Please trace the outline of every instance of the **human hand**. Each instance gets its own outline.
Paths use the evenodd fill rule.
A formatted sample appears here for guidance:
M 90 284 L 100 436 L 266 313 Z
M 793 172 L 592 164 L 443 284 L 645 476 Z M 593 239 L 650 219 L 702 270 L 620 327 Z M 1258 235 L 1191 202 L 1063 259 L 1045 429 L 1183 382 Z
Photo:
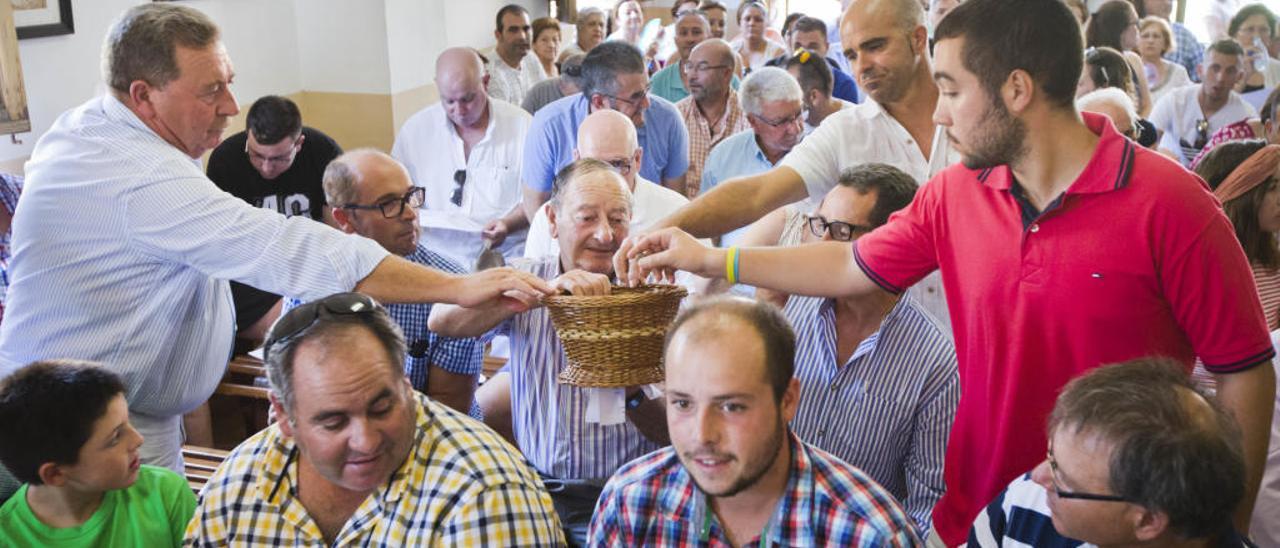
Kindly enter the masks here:
M 723 260 L 723 250 L 709 248 L 682 230 L 675 228 L 665 228 L 654 232 L 629 237 L 621 245 L 614 257 L 614 266 L 620 283 L 633 286 L 643 283 L 652 274 L 660 281 L 674 282 L 677 269 L 710 278 L 723 274 L 716 265 Z
M 581 270 L 571 270 L 552 280 L 550 285 L 555 289 L 576 296 L 599 296 L 611 294 L 611 285 L 609 277 L 605 275 Z
M 555 289 L 546 281 L 532 274 L 507 267 L 498 267 L 459 277 L 460 283 L 456 294 L 456 304 L 465 307 L 476 307 L 492 303 L 496 300 L 517 311 L 522 311 L 536 306 L 542 297 L 554 293 Z
M 481 233 L 482 237 L 490 242 L 493 247 L 501 245 L 509 233 L 509 228 L 506 222 L 501 219 L 494 219 L 484 226 Z

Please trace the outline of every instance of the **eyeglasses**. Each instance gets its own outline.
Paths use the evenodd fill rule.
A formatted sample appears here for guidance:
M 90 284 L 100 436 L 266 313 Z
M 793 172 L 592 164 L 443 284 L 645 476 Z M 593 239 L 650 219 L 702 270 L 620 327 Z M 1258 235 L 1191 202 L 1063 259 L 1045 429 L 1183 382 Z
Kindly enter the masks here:
M 372 205 L 363 205 L 353 204 L 340 206 L 341 209 L 370 210 L 379 210 L 384 218 L 396 218 L 403 214 L 405 206 L 416 209 L 422 206 L 425 201 L 425 189 L 422 187 L 413 187 L 402 196 L 397 198 L 391 198 Z
M 604 161 L 620 174 L 624 176 L 630 173 L 633 167 L 633 163 L 631 159 L 627 158 L 620 158 L 622 159 L 606 160 Z
M 382 307 L 369 296 L 360 293 L 348 292 L 335 294 L 302 305 L 289 311 L 279 318 L 272 327 L 263 347 L 264 360 L 268 360 L 273 347 L 286 343 L 310 328 L 321 316 L 371 314 Z
M 815 236 L 822 237 L 830 233 L 833 239 L 839 241 L 851 241 L 855 232 L 869 232 L 872 228 L 867 226 L 857 225 L 839 221 L 829 221 L 820 215 L 806 215 L 805 217 L 810 230 Z
M 467 175 L 465 169 L 455 171 L 453 178 L 457 186 L 455 188 L 450 197 L 450 202 L 460 207 L 463 199 L 463 188 L 465 184 Z
M 687 73 L 696 73 L 701 74 L 712 70 L 728 68 L 731 66 L 729 65 L 711 65 L 705 62 L 702 62 L 695 65 L 691 64 L 683 64 L 682 69 Z
M 651 91 L 651 85 L 647 83 L 642 91 L 632 95 L 633 98 L 624 98 L 608 94 L 601 94 L 606 97 L 629 105 L 634 109 L 638 109 Z
M 252 150 L 249 146 L 248 140 L 246 138 L 245 151 L 252 160 L 261 164 L 284 163 L 291 162 L 297 151 L 299 143 L 301 139 L 301 134 L 291 144 L 288 152 L 284 154 L 275 156 L 264 156 L 256 151 Z
M 779 120 L 772 120 L 756 114 L 749 114 L 749 116 L 753 117 L 766 124 L 774 128 L 778 128 L 790 125 L 796 124 L 804 119 L 806 114 L 803 109 L 793 115 Z
M 1059 477 L 1059 469 L 1053 455 L 1052 446 L 1051 442 L 1047 451 L 1047 460 L 1050 466 L 1053 489 L 1058 497 L 1064 499 L 1071 499 L 1101 501 L 1118 502 L 1131 502 L 1123 497 L 1115 495 L 1106 495 L 1081 492 L 1074 492 L 1063 490 L 1060 486 L 1062 483 Z

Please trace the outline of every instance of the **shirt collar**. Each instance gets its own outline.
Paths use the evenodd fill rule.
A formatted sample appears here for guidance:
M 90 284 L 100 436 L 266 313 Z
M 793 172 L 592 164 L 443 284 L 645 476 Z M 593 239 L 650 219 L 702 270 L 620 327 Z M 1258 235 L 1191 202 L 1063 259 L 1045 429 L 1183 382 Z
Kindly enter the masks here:
M 1106 116 L 1082 111 L 1081 115 L 1088 129 L 1099 136 L 1099 141 L 1086 167 L 1064 194 L 1081 194 L 1100 193 L 1124 188 L 1129 183 L 1132 173 L 1136 150 L 1135 144 L 1118 133 Z M 1006 165 L 997 166 L 976 171 L 977 179 L 986 186 L 999 190 L 1008 191 L 1012 186 L 1014 177 L 1010 168 Z

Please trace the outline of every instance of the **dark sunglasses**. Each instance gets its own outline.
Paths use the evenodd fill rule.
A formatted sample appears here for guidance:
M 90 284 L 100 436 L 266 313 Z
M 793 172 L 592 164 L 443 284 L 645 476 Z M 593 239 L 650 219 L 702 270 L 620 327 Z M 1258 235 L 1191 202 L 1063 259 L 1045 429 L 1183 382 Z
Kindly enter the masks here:
M 465 185 L 467 174 L 465 169 L 455 171 L 453 178 L 457 186 L 454 190 L 450 198 L 450 202 L 460 207 L 463 199 L 463 186 Z
M 309 302 L 290 310 L 278 319 L 272 327 L 263 347 L 263 355 L 264 361 L 268 360 L 273 347 L 286 343 L 307 330 L 322 316 L 371 314 L 382 307 L 373 299 L 361 293 L 349 292 L 334 294 L 315 301 Z

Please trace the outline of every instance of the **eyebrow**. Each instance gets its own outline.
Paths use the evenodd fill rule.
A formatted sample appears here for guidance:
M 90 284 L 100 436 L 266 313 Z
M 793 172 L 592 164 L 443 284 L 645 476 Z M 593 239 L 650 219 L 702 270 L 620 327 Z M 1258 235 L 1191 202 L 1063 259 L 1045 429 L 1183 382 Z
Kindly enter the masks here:
M 857 49 L 866 49 L 880 44 L 886 42 L 889 38 L 881 36 L 882 37 L 872 37 L 856 45 Z
M 325 410 L 312 415 L 311 422 L 323 422 L 331 418 L 345 416 L 349 413 L 345 411 L 341 410 Z M 393 394 L 390 388 L 384 388 L 373 398 L 372 398 L 366 406 L 366 408 L 373 406 L 385 399 L 390 398 Z
M 947 73 L 943 71 L 934 71 L 933 77 L 935 81 L 940 81 L 944 80 L 953 83 L 956 81 L 954 78 Z
M 716 402 L 720 402 L 737 399 L 751 400 L 754 396 L 752 394 L 744 393 L 729 393 L 715 396 L 711 398 L 711 401 Z M 692 399 L 692 395 L 677 391 L 668 390 L 667 393 L 672 396 L 681 398 Z

